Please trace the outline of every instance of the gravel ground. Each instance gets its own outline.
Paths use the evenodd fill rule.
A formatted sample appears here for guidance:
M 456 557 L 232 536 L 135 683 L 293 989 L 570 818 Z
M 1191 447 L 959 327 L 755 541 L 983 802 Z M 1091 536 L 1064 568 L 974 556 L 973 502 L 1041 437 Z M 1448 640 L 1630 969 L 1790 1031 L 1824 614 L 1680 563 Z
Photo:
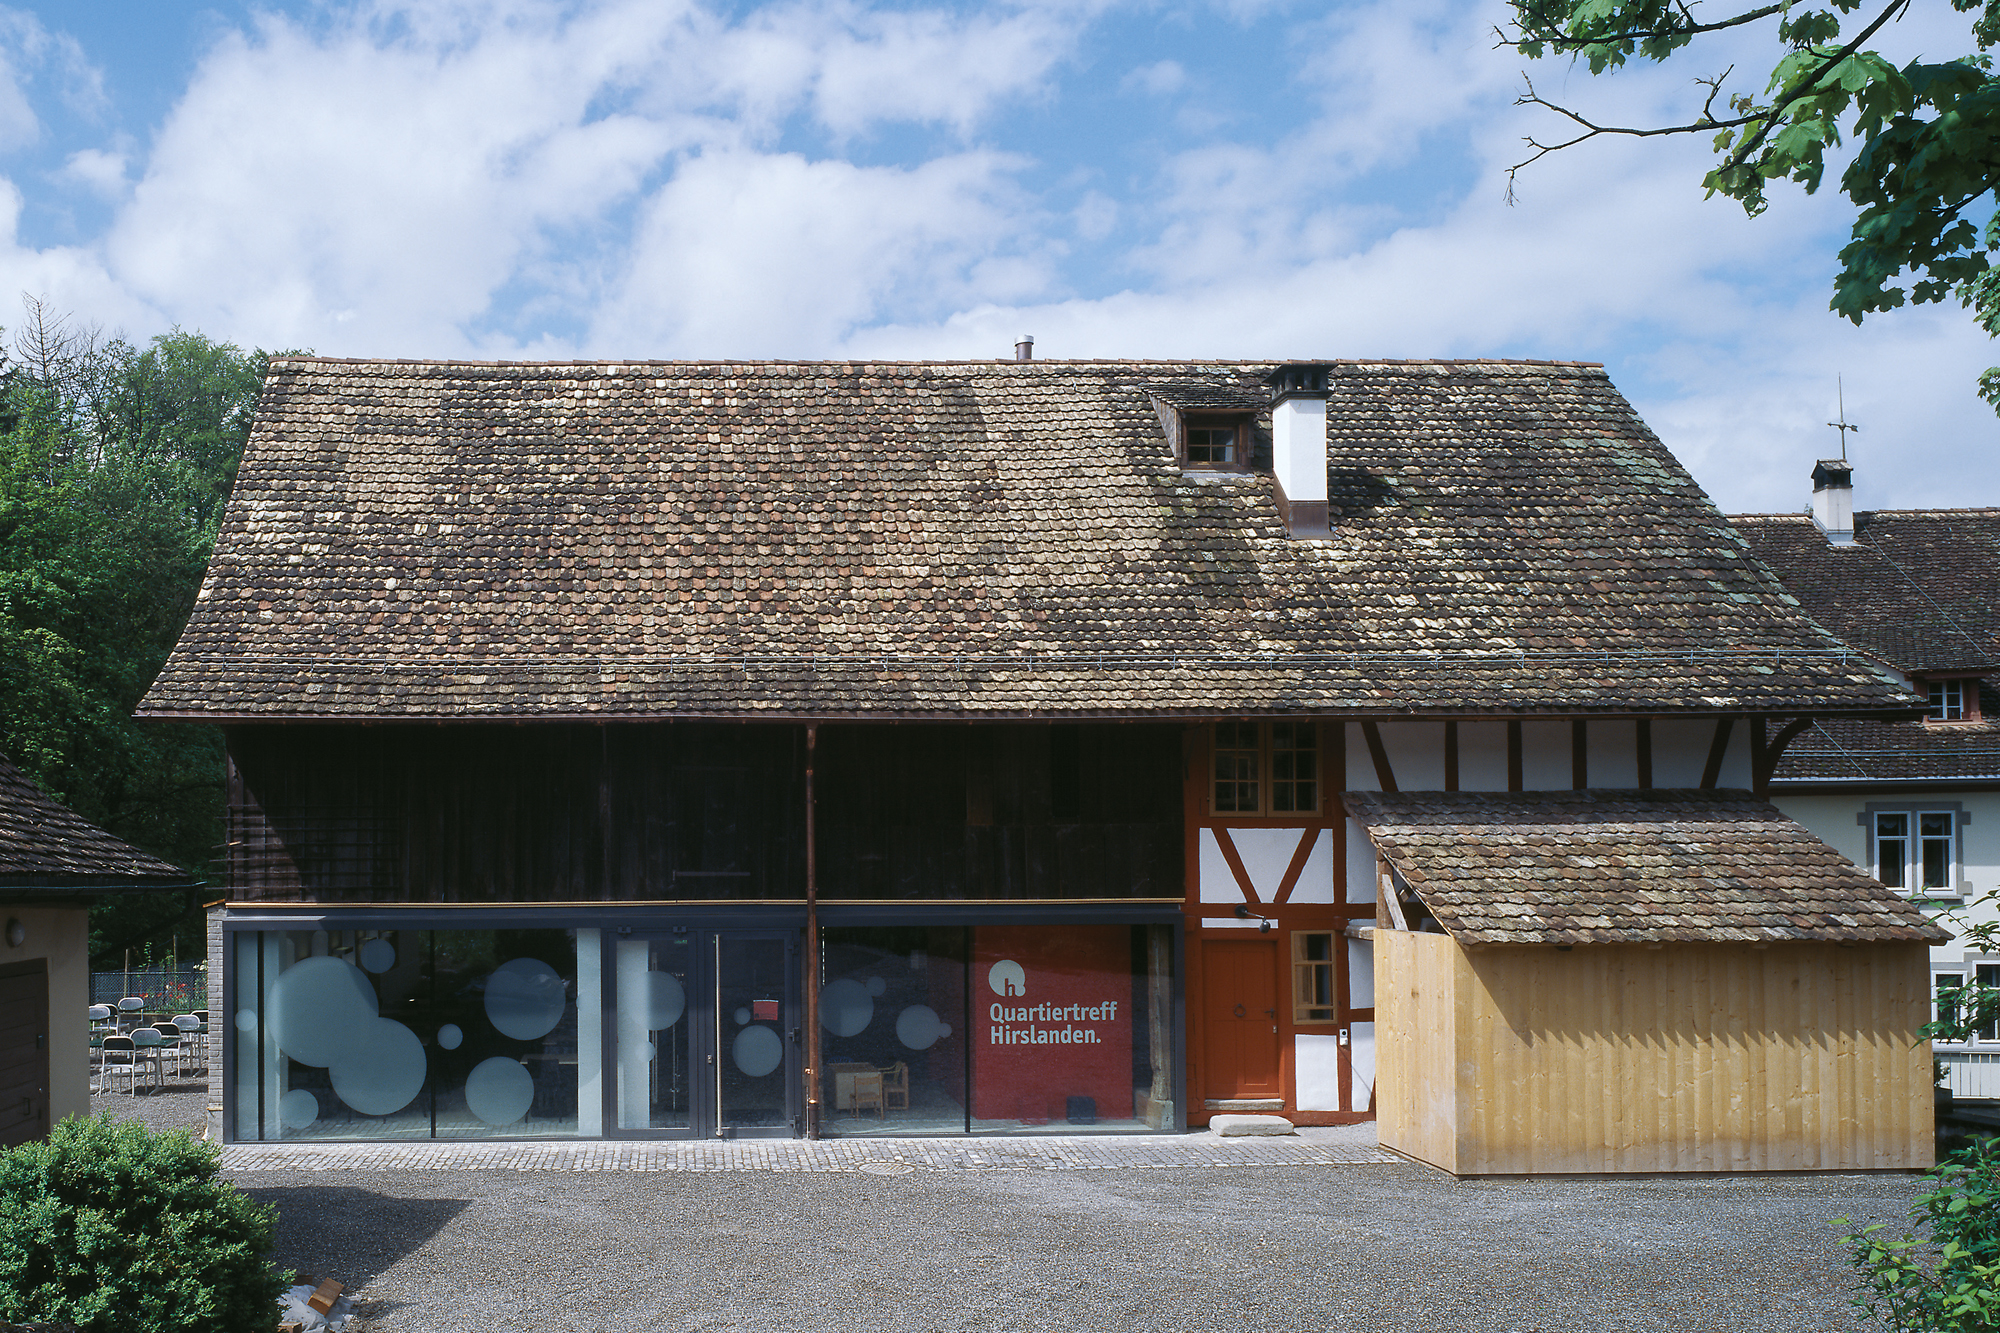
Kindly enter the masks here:
M 1821 1330 L 1854 1328 L 1831 1216 L 1879 1219 L 1899 1213 L 1916 1188 L 1913 1177 L 1883 1175 L 1456 1181 L 1423 1167 L 1399 1166 L 868 1173 L 568 1174 L 548 1172 L 240 1172 L 237 1183 L 280 1209 L 279 1261 L 360 1290 L 358 1333 L 465 1333 L 470 1330 L 1085 1330 L 1195 1329 L 1540 1330 Z
M 1829 1218 L 1898 1219 L 1919 1185 L 1908 1175 L 1670 1177 L 1456 1181 L 1421 1166 L 863 1172 L 569 1173 L 557 1171 L 240 1171 L 236 1183 L 279 1209 L 278 1263 L 346 1283 L 359 1299 L 351 1333 L 470 1333 L 474 1331 L 973 1330 L 1337 1329 L 1453 1333 L 1578 1333 L 1583 1330 L 1836 1330 L 1864 1328 L 1846 1304 L 1847 1274 Z M 191 1083 L 158 1093 L 97 1097 L 92 1108 L 200 1133 L 206 1089 Z
M 121 1084 L 118 1090 L 91 1097 L 90 1108 L 92 1114 L 108 1111 L 117 1119 L 138 1119 L 157 1130 L 185 1128 L 199 1138 L 205 1126 L 207 1081 L 190 1078 L 183 1080 L 167 1079 L 161 1088 L 132 1093 L 125 1092 Z

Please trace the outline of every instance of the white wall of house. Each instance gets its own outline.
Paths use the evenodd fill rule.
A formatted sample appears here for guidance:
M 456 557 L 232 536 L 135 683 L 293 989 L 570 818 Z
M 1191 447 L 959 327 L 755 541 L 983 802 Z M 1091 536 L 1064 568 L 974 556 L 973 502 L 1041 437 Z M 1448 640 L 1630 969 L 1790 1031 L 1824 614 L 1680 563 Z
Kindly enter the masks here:
M 1958 815 L 1955 879 L 1958 897 L 1926 899 L 1928 911 L 1950 930 L 1980 921 L 2000 920 L 2000 902 L 1977 900 L 2000 889 L 2000 792 L 1944 789 L 1929 791 L 1863 791 L 1832 793 L 1790 793 L 1774 789 L 1771 799 L 1782 811 L 1870 873 L 1881 875 L 1870 836 L 1873 810 L 1952 811 Z M 1947 1065 L 1947 1085 L 1964 1097 L 2000 1098 L 2000 1027 L 1991 1039 L 1982 1037 L 1964 1045 L 1938 1045 L 1938 1056 Z M 2000 976 L 2000 953 L 1969 948 L 1962 935 L 1931 950 L 1932 979 L 1960 977 L 1969 982 L 1979 979 L 1982 965 L 1990 978 Z

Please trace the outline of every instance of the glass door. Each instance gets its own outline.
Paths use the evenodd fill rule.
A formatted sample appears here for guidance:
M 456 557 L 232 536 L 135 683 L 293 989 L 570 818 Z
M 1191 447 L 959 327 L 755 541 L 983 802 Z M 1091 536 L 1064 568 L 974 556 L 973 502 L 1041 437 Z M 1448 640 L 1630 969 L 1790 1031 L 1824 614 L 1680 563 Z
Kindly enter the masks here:
M 689 929 L 656 935 L 616 937 L 610 989 L 617 1074 L 615 1124 L 620 1135 L 719 1137 L 782 1137 L 797 1133 L 801 1099 L 796 941 L 791 933 Z

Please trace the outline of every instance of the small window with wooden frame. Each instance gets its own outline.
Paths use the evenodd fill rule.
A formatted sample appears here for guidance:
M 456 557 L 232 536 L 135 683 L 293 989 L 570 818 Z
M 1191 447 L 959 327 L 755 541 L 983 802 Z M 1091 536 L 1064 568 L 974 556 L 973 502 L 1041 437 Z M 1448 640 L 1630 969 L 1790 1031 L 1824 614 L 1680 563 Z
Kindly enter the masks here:
M 1219 814 L 1271 816 L 1296 814 L 1317 815 L 1320 805 L 1318 725 L 1312 721 L 1278 720 L 1264 722 L 1242 721 L 1217 722 L 1214 726 L 1211 751 L 1211 813 Z
M 1926 679 L 1920 682 L 1926 696 L 1926 722 L 1931 724 L 1978 723 L 1983 721 L 1979 695 L 1980 677 L 1942 677 Z
M 1291 938 L 1293 973 L 1293 1024 L 1335 1023 L 1339 1020 L 1338 981 L 1335 950 L 1338 946 L 1338 935 L 1332 931 L 1292 931 Z
M 1244 471 L 1249 465 L 1249 438 L 1250 418 L 1245 414 L 1189 413 L 1182 418 L 1183 463 L 1189 467 Z

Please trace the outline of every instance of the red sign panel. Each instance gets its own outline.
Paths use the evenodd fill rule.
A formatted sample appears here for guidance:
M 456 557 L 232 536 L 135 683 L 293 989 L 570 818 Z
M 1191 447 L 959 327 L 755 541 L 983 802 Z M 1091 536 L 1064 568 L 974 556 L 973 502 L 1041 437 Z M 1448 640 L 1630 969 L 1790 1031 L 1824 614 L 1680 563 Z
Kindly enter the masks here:
M 1133 1114 L 1131 931 L 1124 926 L 1037 926 L 983 926 L 976 928 L 972 974 L 973 1117 L 1039 1123 L 1072 1119 L 1127 1119 Z

